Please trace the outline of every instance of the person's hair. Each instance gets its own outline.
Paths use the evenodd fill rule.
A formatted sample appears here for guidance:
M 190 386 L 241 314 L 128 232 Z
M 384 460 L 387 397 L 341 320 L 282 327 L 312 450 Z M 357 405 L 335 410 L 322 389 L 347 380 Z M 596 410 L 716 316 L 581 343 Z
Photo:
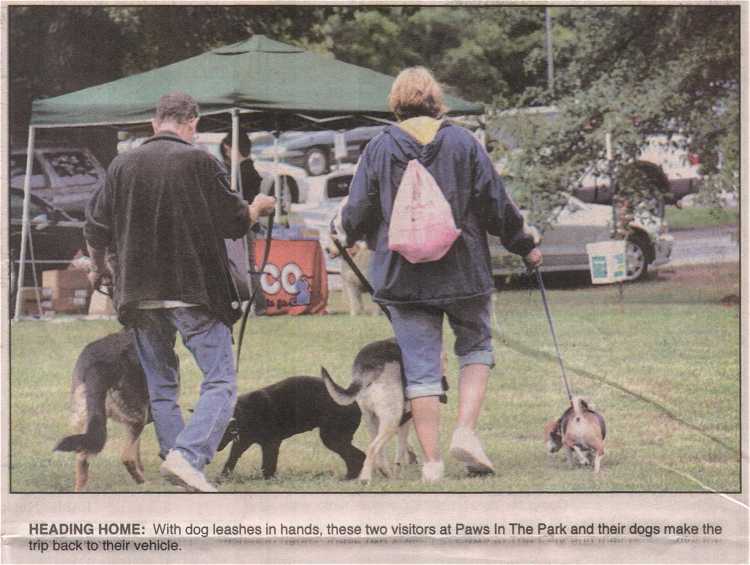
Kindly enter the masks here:
M 251 153 L 252 145 L 246 130 L 240 129 L 238 133 L 239 135 L 238 147 L 240 155 L 245 159 Z M 230 130 L 222 140 L 221 145 L 222 154 L 227 161 L 229 157 L 225 154 L 224 145 L 230 148 L 232 147 L 232 133 Z
M 449 110 L 444 103 L 442 89 L 428 69 L 418 66 L 402 70 L 396 78 L 392 86 L 388 99 L 389 107 L 399 120 L 420 116 L 440 117 Z
M 181 92 L 174 92 L 161 96 L 156 111 L 155 118 L 157 122 L 163 122 L 167 121 L 181 124 L 186 123 L 199 116 L 199 108 L 197 103 L 192 97 L 185 93 Z

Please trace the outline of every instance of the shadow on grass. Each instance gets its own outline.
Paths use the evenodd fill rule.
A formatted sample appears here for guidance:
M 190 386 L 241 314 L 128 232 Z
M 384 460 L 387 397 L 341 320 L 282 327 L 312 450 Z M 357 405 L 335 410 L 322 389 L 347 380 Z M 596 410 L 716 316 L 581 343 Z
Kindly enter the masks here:
M 740 455 L 739 450 L 695 425 L 682 418 L 669 409 L 652 399 L 610 380 L 579 367 L 572 367 L 566 364 L 566 369 L 586 378 L 618 390 L 657 409 L 662 413 L 674 421 L 698 433 L 736 455 Z M 520 342 L 498 333 L 497 337 L 504 345 L 521 354 L 534 359 L 543 358 L 557 364 L 557 357 L 551 354 L 530 347 Z

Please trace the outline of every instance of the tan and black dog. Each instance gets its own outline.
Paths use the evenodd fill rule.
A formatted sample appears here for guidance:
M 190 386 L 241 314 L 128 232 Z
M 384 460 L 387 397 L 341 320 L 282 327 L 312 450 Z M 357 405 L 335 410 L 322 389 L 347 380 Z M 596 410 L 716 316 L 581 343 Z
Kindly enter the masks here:
M 55 446 L 54 451 L 76 452 L 75 492 L 83 491 L 89 476 L 89 459 L 103 449 L 107 439 L 107 418 L 120 422 L 127 429 L 127 440 L 120 459 L 136 483 L 144 483 L 144 471 L 140 455 L 140 436 L 145 425 L 151 421 L 148 392 L 145 377 L 136 353 L 133 330 L 122 330 L 88 344 L 79 355 L 72 375 L 71 399 L 72 423 L 78 434 L 65 437 Z
M 568 462 L 573 465 L 573 454 L 580 465 L 589 465 L 593 463 L 594 471 L 599 473 L 601 460 L 604 455 L 604 446 L 606 435 L 606 426 L 604 418 L 597 412 L 592 409 L 585 400 L 579 397 L 573 397 L 570 406 L 559 419 L 547 422 L 544 428 L 544 435 L 548 453 L 554 453 L 564 447 Z
M 394 338 L 368 343 L 358 353 L 353 363 L 351 384 L 346 390 L 334 382 L 326 370 L 322 367 L 322 376 L 329 393 L 335 402 L 346 405 L 356 402 L 360 408 L 371 438 L 371 442 L 366 450 L 366 458 L 358 479 L 364 482 L 371 482 L 373 471 L 376 467 L 386 478 L 392 475 L 391 467 L 384 450 L 387 443 L 395 435 L 399 436 L 395 462 L 398 468 L 418 461 L 409 444 L 408 439 L 411 415 L 409 401 L 404 397 L 405 379 L 400 348 Z M 444 392 L 439 401 L 446 403 L 448 386 L 447 379 L 443 377 L 442 384 Z M 445 372 L 446 358 L 443 354 L 443 372 Z

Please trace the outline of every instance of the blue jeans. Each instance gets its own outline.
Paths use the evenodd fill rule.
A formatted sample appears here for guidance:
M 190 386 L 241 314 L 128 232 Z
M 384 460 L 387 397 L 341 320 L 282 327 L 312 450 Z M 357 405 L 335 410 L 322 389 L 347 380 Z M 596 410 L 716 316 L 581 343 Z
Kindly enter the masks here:
M 180 307 L 173 308 L 138 310 L 135 322 L 136 350 L 145 373 L 150 397 L 152 415 L 160 447 L 160 454 L 163 459 L 171 449 L 177 449 L 193 467 L 200 470 L 211 461 L 232 415 L 237 397 L 236 374 L 233 357 L 231 332 L 229 328 L 200 307 Z M 191 353 L 204 376 L 201 386 L 199 400 L 187 425 L 185 425 L 179 403 L 179 362 L 174 350 L 177 331 L 181 336 L 184 344 Z
M 454 350 L 458 358 L 460 368 L 472 364 L 482 364 L 494 367 L 495 362 L 492 343 L 491 326 L 491 297 L 487 295 L 440 305 L 388 305 L 392 318 L 391 323 L 401 350 L 407 384 L 405 394 L 408 399 L 426 396 L 434 396 L 442 394 L 441 380 L 442 376 L 441 357 L 443 346 L 442 332 L 444 315 L 447 317 L 456 338 Z

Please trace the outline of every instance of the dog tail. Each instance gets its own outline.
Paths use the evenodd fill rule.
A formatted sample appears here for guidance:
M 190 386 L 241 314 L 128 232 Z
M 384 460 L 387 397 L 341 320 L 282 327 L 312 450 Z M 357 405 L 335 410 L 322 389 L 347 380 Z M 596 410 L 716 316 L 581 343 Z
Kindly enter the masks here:
M 321 375 L 329 394 L 334 401 L 335 402 L 340 405 L 349 405 L 355 402 L 356 398 L 362 387 L 361 382 L 352 382 L 350 386 L 346 389 L 335 383 L 325 368 L 321 366 Z
M 61 439 L 55 447 L 53 451 L 72 452 L 84 452 L 92 454 L 99 453 L 103 448 L 106 441 L 106 424 L 105 417 L 98 415 L 94 415 L 88 420 L 86 432 L 83 434 L 70 435 Z
M 574 413 L 577 419 L 578 418 L 582 417 L 589 408 L 586 400 L 578 396 L 574 396 L 571 401 Z
M 79 360 L 74 371 L 74 384 L 74 389 L 73 393 L 74 397 L 82 395 L 85 403 L 85 413 L 86 428 L 84 433 L 68 436 L 59 441 L 53 451 L 78 452 L 83 452 L 91 454 L 97 454 L 102 450 L 106 442 L 107 434 L 106 397 L 109 385 L 106 379 L 101 378 L 89 379 L 85 378 L 87 374 L 87 366 Z M 84 410 L 79 402 L 74 402 L 73 410 L 77 412 Z

